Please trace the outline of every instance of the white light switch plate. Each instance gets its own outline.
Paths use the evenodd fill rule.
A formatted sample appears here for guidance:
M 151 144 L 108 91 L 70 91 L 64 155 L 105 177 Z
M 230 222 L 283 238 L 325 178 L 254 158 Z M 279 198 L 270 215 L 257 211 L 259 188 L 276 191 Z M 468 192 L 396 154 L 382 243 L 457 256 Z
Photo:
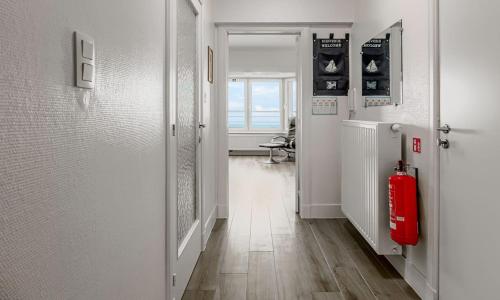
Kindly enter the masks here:
M 75 32 L 74 36 L 75 72 L 75 85 L 78 87 L 90 89 L 94 88 L 95 76 L 95 57 L 94 40 L 89 36 L 85 34 L 79 32 Z

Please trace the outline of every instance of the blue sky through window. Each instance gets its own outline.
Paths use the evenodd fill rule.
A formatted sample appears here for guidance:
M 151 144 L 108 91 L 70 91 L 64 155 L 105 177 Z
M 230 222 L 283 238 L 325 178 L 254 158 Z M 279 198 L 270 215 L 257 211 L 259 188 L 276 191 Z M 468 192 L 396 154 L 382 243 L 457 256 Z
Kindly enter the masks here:
M 281 128 L 280 89 L 280 80 L 267 80 L 265 81 L 252 81 L 251 84 L 252 105 L 251 118 L 251 127 L 258 129 L 277 129 Z
M 228 129 L 235 129 L 258 130 L 281 130 L 283 127 L 282 120 L 295 115 L 296 109 L 296 80 L 286 81 L 280 79 L 231 79 L 228 83 Z M 282 84 L 286 84 L 288 99 L 286 100 L 289 104 L 289 110 L 283 117 L 283 105 Z
M 228 84 L 228 128 L 238 129 L 245 128 L 246 119 L 245 112 L 245 81 L 230 81 Z

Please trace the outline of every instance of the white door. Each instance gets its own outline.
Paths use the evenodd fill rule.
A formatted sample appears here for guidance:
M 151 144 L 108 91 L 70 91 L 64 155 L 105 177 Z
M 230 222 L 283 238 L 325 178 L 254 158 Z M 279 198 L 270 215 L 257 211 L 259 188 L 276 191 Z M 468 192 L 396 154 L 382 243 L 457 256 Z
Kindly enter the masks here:
M 172 165 L 174 173 L 172 186 L 176 189 L 173 196 L 176 200 L 171 209 L 171 225 L 174 229 L 169 241 L 171 254 L 170 260 L 173 279 L 172 298 L 181 299 L 201 251 L 202 244 L 201 237 L 201 223 L 200 178 L 200 159 L 199 126 L 200 114 L 200 62 L 199 13 L 200 9 L 198 0 L 175 0 L 171 6 L 175 17 L 175 50 L 174 67 L 176 71 L 175 78 L 175 127 L 174 148 L 175 154 Z
M 441 138 L 449 140 L 449 149 L 440 149 L 441 185 L 440 210 L 439 289 L 440 299 L 499 299 L 500 277 L 500 200 L 499 192 L 500 182 L 500 139 L 500 2 L 488 0 L 439 0 L 440 53 L 441 125 L 449 124 L 451 128 L 449 134 L 441 133 Z

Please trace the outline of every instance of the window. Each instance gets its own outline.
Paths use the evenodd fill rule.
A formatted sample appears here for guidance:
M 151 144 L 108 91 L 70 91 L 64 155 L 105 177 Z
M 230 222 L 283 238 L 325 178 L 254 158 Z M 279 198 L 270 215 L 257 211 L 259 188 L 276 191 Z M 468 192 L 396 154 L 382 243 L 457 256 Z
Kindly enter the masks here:
M 282 129 L 282 124 L 281 87 L 281 80 L 250 80 L 251 88 L 251 129 Z
M 246 86 L 245 81 L 231 80 L 228 84 L 228 124 L 229 128 L 234 129 L 241 129 L 246 128 Z
M 228 85 L 228 127 L 230 132 L 274 132 L 279 133 L 284 131 L 288 122 L 289 116 L 295 116 L 296 110 L 296 80 L 291 78 L 285 79 L 281 78 L 261 79 L 239 79 L 234 78 L 229 80 Z
M 288 117 L 290 118 L 292 117 L 296 117 L 297 107 L 297 84 L 296 79 L 287 79 L 286 81 L 287 89 L 287 93 L 288 113 Z

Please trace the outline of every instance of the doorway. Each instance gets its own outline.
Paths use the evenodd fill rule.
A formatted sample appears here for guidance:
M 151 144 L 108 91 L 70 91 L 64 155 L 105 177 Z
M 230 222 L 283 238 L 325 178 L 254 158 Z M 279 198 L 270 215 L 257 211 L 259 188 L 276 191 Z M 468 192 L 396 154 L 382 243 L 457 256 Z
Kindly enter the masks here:
M 232 28 L 218 27 L 218 98 L 227 100 L 219 102 L 218 133 L 218 218 L 229 218 L 234 211 L 231 207 L 230 198 L 231 185 L 237 184 L 231 181 L 231 169 L 236 175 L 239 171 L 234 168 L 244 161 L 251 164 L 250 160 L 261 163 L 261 167 L 266 165 L 269 172 L 273 167 L 277 170 L 288 168 L 291 172 L 293 190 L 290 194 L 291 208 L 294 214 L 299 212 L 300 145 L 301 97 L 301 67 L 302 29 L 292 28 L 246 28 L 240 27 Z M 293 147 L 275 147 L 271 149 L 262 144 L 288 143 L 293 138 Z M 236 176 L 233 180 L 239 181 Z M 246 182 L 251 186 L 251 181 Z
M 234 33 L 229 35 L 228 41 L 229 49 L 227 95 L 228 158 L 229 164 L 229 219 L 231 230 L 235 235 L 249 235 L 250 251 L 272 251 L 271 227 L 275 227 L 295 214 L 295 170 L 296 154 L 295 120 L 297 113 L 297 36 L 292 34 L 256 34 Z

